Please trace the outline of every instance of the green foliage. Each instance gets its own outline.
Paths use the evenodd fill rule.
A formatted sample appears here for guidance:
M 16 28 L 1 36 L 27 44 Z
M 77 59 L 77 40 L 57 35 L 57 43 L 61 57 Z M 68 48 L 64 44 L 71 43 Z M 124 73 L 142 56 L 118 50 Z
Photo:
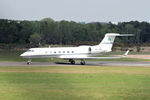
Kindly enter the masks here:
M 45 18 L 41 20 L 41 22 L 45 22 L 50 23 L 55 21 L 51 18 Z
M 29 39 L 32 34 L 34 33 L 38 33 L 41 37 L 41 43 L 51 44 L 76 45 L 87 43 L 86 44 L 92 43 L 92 44 L 100 42 L 104 36 L 105 33 L 111 32 L 123 34 L 135 34 L 135 36 L 133 37 L 129 37 L 117 38 L 118 45 L 121 44 L 133 44 L 131 45 L 140 44 L 148 44 L 150 41 L 150 24 L 146 22 L 141 22 L 135 21 L 118 23 L 118 25 L 112 24 L 111 22 L 107 23 L 104 23 L 96 22 L 84 24 L 71 21 L 64 21 L 66 20 L 58 21 L 54 21 L 53 19 L 49 18 L 45 18 L 40 21 L 20 21 L 10 20 L 0 19 L 0 43 L 4 43 L 7 44 L 11 43 L 26 44 L 30 43 Z
M 140 53 L 141 49 L 138 45 L 136 48 L 138 53 L 139 51 Z
M 39 34 L 37 33 L 35 33 L 31 35 L 30 36 L 29 40 L 31 45 L 34 46 L 39 46 L 41 41 L 41 38 Z

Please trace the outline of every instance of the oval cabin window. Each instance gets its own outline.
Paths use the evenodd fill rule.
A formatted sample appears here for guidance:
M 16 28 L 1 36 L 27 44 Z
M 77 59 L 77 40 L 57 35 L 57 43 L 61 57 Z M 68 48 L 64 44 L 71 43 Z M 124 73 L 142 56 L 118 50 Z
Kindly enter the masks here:
M 89 52 L 91 52 L 91 47 L 89 47 Z

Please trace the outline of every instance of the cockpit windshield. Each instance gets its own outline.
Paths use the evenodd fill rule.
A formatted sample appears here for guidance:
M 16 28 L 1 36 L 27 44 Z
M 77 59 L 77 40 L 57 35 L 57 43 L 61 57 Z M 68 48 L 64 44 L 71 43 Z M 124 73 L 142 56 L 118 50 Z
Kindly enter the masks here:
M 34 50 L 28 50 L 25 52 L 34 52 Z

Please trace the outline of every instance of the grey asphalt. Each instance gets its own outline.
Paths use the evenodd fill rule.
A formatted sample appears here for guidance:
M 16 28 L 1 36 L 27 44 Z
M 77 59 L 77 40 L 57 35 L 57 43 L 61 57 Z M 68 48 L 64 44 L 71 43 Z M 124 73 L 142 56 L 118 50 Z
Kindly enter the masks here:
M 131 62 L 127 61 L 98 61 L 90 62 L 92 61 L 87 61 L 86 64 L 86 66 L 91 66 L 89 65 L 94 66 L 137 66 L 150 67 L 150 62 L 139 62 L 131 61 L 133 62 L 129 61 Z M 75 65 L 69 64 L 71 63 L 57 62 L 31 62 L 31 64 L 29 65 L 26 64 L 26 62 L 0 62 L 0 66 L 79 66 L 80 64 L 80 62 L 76 62 L 76 63 Z M 84 64 L 83 66 L 85 66 Z

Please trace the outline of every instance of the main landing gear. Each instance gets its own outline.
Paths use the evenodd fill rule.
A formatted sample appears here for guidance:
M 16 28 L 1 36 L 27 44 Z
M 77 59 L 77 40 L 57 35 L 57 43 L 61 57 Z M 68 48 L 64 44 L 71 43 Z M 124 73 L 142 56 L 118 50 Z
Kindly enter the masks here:
M 69 61 L 71 64 L 75 64 L 75 61 L 73 59 L 69 59 Z
M 75 61 L 73 59 L 69 59 L 69 61 L 71 64 L 75 64 Z M 81 65 L 85 65 L 86 64 L 84 60 L 82 59 L 80 63 Z
M 83 60 L 81 60 L 81 65 L 85 65 L 85 61 Z
M 30 65 L 32 60 L 30 58 L 27 63 L 27 65 Z

